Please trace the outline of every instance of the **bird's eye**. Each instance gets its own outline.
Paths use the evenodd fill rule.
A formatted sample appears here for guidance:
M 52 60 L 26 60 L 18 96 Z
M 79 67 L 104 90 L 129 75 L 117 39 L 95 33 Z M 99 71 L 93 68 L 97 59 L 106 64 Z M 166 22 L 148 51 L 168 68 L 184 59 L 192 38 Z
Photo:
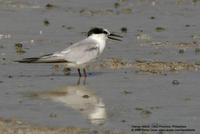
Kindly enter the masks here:
M 107 31 L 103 31 L 104 34 L 108 35 L 109 33 Z

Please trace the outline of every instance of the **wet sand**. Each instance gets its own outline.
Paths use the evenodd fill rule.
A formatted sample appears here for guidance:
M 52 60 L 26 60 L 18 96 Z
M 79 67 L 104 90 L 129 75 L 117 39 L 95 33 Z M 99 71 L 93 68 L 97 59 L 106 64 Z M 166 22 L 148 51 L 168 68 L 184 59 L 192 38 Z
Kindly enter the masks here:
M 184 125 L 199 132 L 200 125 L 199 100 L 200 96 L 199 92 L 200 38 L 200 30 L 199 22 L 200 18 L 199 1 L 175 0 L 164 1 L 150 0 L 120 0 L 96 1 L 90 0 L 80 1 L 56 1 L 38 0 L 34 1 L 0 0 L 0 15 L 1 17 L 0 30 L 0 105 L 1 129 L 7 133 L 7 131 L 15 131 L 15 127 L 21 131 L 29 129 L 31 133 L 93 133 L 97 132 L 102 133 L 132 133 L 134 125 L 150 125 L 154 124 L 167 125 Z M 108 41 L 104 53 L 93 63 L 88 68 L 89 76 L 86 80 L 78 78 L 77 72 L 73 69 L 68 73 L 63 65 L 43 64 L 21 64 L 13 62 L 25 57 L 29 57 L 46 54 L 63 49 L 72 43 L 85 38 L 87 32 L 90 28 L 97 26 L 102 26 L 124 36 L 123 42 Z

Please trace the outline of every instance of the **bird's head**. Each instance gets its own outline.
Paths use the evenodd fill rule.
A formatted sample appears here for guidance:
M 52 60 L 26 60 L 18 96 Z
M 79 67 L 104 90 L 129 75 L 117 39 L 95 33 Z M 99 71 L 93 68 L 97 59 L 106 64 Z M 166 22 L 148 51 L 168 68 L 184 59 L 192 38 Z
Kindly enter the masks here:
M 120 41 L 122 40 L 120 39 L 118 39 L 123 37 L 122 36 L 109 32 L 107 29 L 95 27 L 95 28 L 90 29 L 88 32 L 88 37 L 92 36 L 101 37 L 105 39 L 109 38 L 110 39 Z M 116 38 L 117 36 L 118 38 Z

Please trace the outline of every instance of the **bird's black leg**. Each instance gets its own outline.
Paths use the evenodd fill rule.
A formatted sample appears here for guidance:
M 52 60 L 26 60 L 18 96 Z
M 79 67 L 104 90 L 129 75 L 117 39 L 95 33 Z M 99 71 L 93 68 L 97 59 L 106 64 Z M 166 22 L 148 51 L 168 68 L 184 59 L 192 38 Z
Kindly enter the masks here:
M 84 75 L 85 79 L 87 77 L 87 73 L 85 68 L 83 69 Z
M 86 77 L 81 78 L 83 77 L 79 77 L 77 82 L 77 86 L 79 86 L 81 83 L 81 79 L 83 79 L 83 85 L 86 85 Z
M 78 68 L 79 77 L 83 76 L 81 74 L 80 68 Z

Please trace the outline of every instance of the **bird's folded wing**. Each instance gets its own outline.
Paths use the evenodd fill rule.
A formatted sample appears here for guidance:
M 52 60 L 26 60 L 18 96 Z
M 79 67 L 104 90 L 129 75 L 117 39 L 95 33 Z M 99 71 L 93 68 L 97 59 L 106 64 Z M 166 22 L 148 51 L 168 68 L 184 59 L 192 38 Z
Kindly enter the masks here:
M 55 54 L 47 54 L 49 55 L 45 55 L 38 57 L 25 58 L 21 60 L 16 61 L 16 62 L 25 63 L 64 63 L 69 61 L 66 61 L 63 57 L 59 56 L 60 57 L 53 55 Z
M 97 43 L 95 41 L 91 40 L 84 40 L 81 42 L 77 42 L 79 43 L 75 44 L 67 49 L 61 52 L 66 60 L 72 62 L 74 62 L 78 64 L 82 64 L 88 62 L 93 59 L 94 59 L 98 56 L 99 52 L 99 48 L 97 47 Z
M 99 49 L 97 45 L 97 42 L 93 40 L 86 39 L 74 44 L 66 49 L 65 49 L 62 51 L 56 52 L 52 54 L 49 54 L 38 57 L 25 58 L 21 60 L 16 61 L 16 62 L 25 63 L 70 63 L 68 62 L 72 63 L 81 64 L 88 62 L 93 59 L 94 59 L 98 56 L 99 52 Z

